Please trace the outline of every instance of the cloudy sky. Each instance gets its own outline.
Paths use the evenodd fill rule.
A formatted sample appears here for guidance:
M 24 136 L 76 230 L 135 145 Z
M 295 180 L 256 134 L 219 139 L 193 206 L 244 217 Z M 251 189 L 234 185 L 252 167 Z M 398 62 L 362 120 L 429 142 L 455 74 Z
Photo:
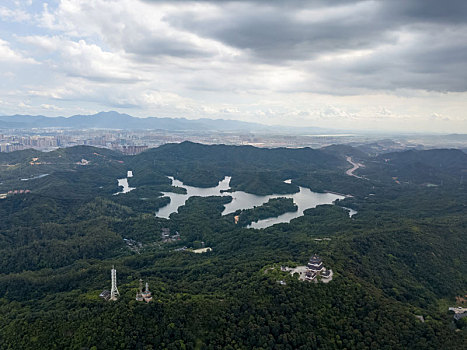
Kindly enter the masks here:
M 234 119 L 272 124 L 318 126 L 342 128 L 413 131 L 467 132 L 467 0 L 309 1 L 200 1 L 196 2 L 135 0 L 1 0 L 0 5 L 0 114 L 41 114 L 51 116 L 95 113 L 99 111 L 115 110 L 137 116 Z

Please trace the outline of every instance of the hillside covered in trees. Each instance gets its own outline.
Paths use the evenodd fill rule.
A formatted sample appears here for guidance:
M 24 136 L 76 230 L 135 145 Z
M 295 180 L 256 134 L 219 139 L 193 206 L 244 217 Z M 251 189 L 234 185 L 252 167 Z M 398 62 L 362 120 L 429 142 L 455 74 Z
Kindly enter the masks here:
M 187 142 L 165 145 L 134 156 L 125 156 L 108 150 L 89 147 L 74 147 L 46 153 L 30 150 L 0 154 L 0 230 L 0 349 L 387 349 L 464 349 L 467 342 L 467 318 L 455 322 L 447 309 L 467 294 L 467 190 L 464 177 L 467 173 L 467 155 L 457 150 L 410 151 L 371 156 L 350 146 L 333 146 L 322 149 L 265 149 L 219 145 L 208 146 Z M 170 186 L 170 175 L 190 186 L 212 187 L 226 176 L 231 176 L 230 188 L 258 195 L 295 193 L 300 185 L 318 192 L 331 191 L 348 196 L 334 205 L 322 205 L 305 211 L 304 215 L 292 221 L 259 230 L 244 228 L 248 222 L 295 209 L 290 201 L 276 200 L 256 208 L 222 216 L 224 205 L 230 200 L 230 196 L 192 197 L 169 219 L 155 217 L 155 211 L 169 202 L 162 192 L 184 193 L 184 188 Z M 334 273 L 331 283 L 302 282 L 279 267 L 305 265 L 312 254 L 318 254 Z M 110 268 L 116 266 L 120 298 L 114 302 L 103 301 L 98 295 L 110 286 Z M 140 278 L 148 281 L 154 300 L 146 304 L 134 300 Z M 134 191 L 118 195 L 117 179 L 125 177 L 129 169 L 135 175 L 127 180 Z M 345 160 L 348 155 L 365 165 L 354 172 L 361 177 L 351 177 L 344 172 L 352 166 Z M 179 233 L 181 239 L 165 240 L 161 237 L 162 227 Z M 197 255 L 190 250 L 209 246 L 213 250 Z M 342 207 L 352 208 L 358 213 L 351 217 Z M 235 223 L 234 214 L 241 222 Z

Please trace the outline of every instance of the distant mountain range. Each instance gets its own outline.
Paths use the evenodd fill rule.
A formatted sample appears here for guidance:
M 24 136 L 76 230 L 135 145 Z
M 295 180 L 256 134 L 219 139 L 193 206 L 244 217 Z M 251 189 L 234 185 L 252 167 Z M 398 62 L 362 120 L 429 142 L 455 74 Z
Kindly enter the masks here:
M 190 120 L 183 118 L 159 118 L 155 117 L 139 118 L 126 114 L 123 114 L 113 111 L 103 112 L 92 115 L 76 115 L 69 117 L 54 117 L 23 115 L 0 116 L 0 129 L 20 129 L 47 128 L 51 127 L 77 129 L 89 129 L 98 128 L 107 129 L 156 130 L 179 131 L 241 131 L 295 133 L 322 132 L 327 129 L 315 128 L 306 128 L 275 126 L 269 126 L 257 123 L 244 122 L 235 120 L 211 119 L 206 118 L 194 120 Z

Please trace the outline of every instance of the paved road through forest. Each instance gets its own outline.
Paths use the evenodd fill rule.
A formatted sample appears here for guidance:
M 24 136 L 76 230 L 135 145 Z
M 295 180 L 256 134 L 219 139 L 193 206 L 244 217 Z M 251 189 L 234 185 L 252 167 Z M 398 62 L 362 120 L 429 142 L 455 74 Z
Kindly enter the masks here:
M 363 167 L 363 165 L 362 164 L 353 162 L 351 157 L 349 156 L 346 157 L 347 162 L 349 162 L 352 166 L 352 168 L 348 169 L 346 172 L 347 175 L 352 176 L 358 178 L 364 178 L 360 176 L 354 174 L 354 170 L 355 171 L 361 167 Z

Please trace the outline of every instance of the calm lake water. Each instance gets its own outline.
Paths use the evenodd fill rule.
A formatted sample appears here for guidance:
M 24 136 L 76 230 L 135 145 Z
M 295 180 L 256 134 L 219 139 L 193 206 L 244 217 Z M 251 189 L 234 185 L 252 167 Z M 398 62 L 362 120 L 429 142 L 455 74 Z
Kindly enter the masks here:
M 182 182 L 171 177 L 169 177 L 172 181 L 172 185 L 185 188 L 188 192 L 185 194 L 178 194 L 170 192 L 163 192 L 163 194 L 171 199 L 170 203 L 156 212 L 156 216 L 164 218 L 169 218 L 170 214 L 177 212 L 179 207 L 183 206 L 188 198 L 195 196 L 205 197 L 212 196 L 230 196 L 234 199 L 226 205 L 222 215 L 232 213 L 238 210 L 250 209 L 256 206 L 261 206 L 271 199 L 280 197 L 291 198 L 298 207 L 298 211 L 285 213 L 277 217 L 267 219 L 252 223 L 248 228 L 265 228 L 278 223 L 287 223 L 293 219 L 303 215 L 304 210 L 324 204 L 331 204 L 338 199 L 343 199 L 345 196 L 332 193 L 316 193 L 307 188 L 299 187 L 299 192 L 292 194 L 275 194 L 263 196 L 247 193 L 242 191 L 228 192 L 220 192 L 230 189 L 229 185 L 231 177 L 225 177 L 216 187 L 206 188 L 200 188 L 186 185 Z M 357 212 L 353 211 L 349 212 L 350 216 Z M 286 182 L 291 183 L 287 179 Z
M 114 194 L 115 195 L 121 194 L 122 193 L 127 193 L 135 189 L 136 188 L 130 187 L 129 188 L 128 179 L 129 178 L 124 178 L 122 179 L 118 179 L 118 185 L 119 187 L 123 187 L 121 191 Z

